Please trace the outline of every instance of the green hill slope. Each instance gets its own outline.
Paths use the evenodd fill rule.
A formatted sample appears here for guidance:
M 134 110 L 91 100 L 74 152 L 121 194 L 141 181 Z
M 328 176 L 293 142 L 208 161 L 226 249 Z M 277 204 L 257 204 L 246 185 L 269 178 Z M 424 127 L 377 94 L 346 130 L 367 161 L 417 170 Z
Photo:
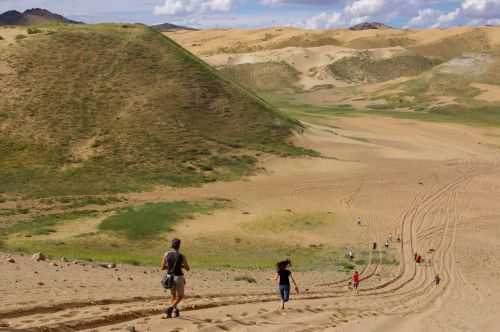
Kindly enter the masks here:
M 190 185 L 248 174 L 255 166 L 257 151 L 286 154 L 303 152 L 288 143 L 287 139 L 297 124 L 279 115 L 265 103 L 242 88 L 219 77 L 215 71 L 172 41 L 152 29 L 138 25 L 69 26 L 47 27 L 44 33 L 29 36 L 10 47 L 0 48 L 1 96 L 0 103 L 0 192 L 19 192 L 40 195 L 90 194 L 141 189 L 153 184 Z

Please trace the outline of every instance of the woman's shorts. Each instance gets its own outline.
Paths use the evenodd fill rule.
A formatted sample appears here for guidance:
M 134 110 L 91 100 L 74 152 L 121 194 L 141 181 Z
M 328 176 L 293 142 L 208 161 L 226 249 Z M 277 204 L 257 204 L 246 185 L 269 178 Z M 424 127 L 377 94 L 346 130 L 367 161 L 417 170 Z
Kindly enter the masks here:
M 290 286 L 288 285 L 279 285 L 279 290 L 281 298 L 284 302 L 288 302 L 289 301 L 290 291 Z
M 172 286 L 171 291 L 172 296 L 179 297 L 184 297 L 185 284 L 185 280 L 184 276 L 175 276 L 174 278 L 174 282 Z

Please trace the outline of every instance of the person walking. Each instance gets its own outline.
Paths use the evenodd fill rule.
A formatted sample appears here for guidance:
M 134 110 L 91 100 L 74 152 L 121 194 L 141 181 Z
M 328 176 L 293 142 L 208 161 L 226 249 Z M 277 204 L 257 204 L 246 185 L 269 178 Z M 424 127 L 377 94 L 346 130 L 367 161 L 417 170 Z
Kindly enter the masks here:
M 372 247 L 373 250 L 377 250 L 377 242 L 373 242 Z
M 389 242 L 387 239 L 385 243 L 385 248 L 388 249 L 389 247 Z
M 355 271 L 352 277 L 352 287 L 355 292 L 356 295 L 358 295 L 359 290 L 360 276 L 358 271 Z
M 441 282 L 441 278 L 440 278 L 439 274 L 436 274 L 435 278 L 434 282 L 435 280 L 435 285 L 438 286 L 439 286 L 440 282 Z
M 278 288 L 281 300 L 281 309 L 284 310 L 285 308 L 285 303 L 289 302 L 290 294 L 290 278 L 294 285 L 296 293 L 299 294 L 299 289 L 296 282 L 293 277 L 291 271 L 287 268 L 291 266 L 291 261 L 287 259 L 288 260 L 282 261 L 277 263 L 277 272 L 275 278 Z
M 172 284 L 170 285 L 171 297 L 170 305 L 165 312 L 167 318 L 172 318 L 172 313 L 174 317 L 179 317 L 180 313 L 178 306 L 185 296 L 185 290 L 186 280 L 184 275 L 184 271 L 190 271 L 190 269 L 186 256 L 180 253 L 181 239 L 173 239 L 171 245 L 172 250 L 166 253 L 163 257 L 161 264 L 161 268 L 163 271 L 167 270 L 167 277 L 172 278 Z

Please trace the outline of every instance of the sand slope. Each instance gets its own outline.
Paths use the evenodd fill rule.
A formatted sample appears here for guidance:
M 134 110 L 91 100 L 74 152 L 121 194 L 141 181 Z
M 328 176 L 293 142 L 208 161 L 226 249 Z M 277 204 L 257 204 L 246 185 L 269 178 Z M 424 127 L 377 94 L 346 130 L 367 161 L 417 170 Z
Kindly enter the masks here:
M 295 274 L 303 293 L 295 296 L 285 312 L 278 311 L 271 271 L 196 270 L 188 275 L 188 295 L 181 319 L 165 320 L 160 316 L 167 299 L 157 284 L 161 275 L 157 269 L 120 266 L 116 269 L 107 269 L 91 264 L 33 262 L 27 257 L 13 256 L 17 263 L 7 263 L 5 253 L 0 261 L 1 273 L 0 323 L 13 329 L 37 329 L 41 331 L 117 331 L 133 326 L 139 331 L 456 331 L 496 331 L 499 321 L 500 300 L 495 296 L 499 290 L 499 208 L 500 179 L 498 130 L 377 118 L 348 118 L 335 121 L 335 129 L 327 119 L 322 126 L 310 125 L 305 135 L 298 139 L 302 145 L 315 148 L 336 159 L 304 159 L 286 160 L 274 158 L 265 161 L 269 172 L 244 181 L 212 184 L 201 188 L 176 190 L 160 189 L 152 193 L 136 194 L 166 199 L 193 198 L 215 195 L 235 199 L 236 209 L 193 220 L 176 230 L 177 235 L 185 237 L 208 222 L 213 222 L 219 231 L 233 227 L 249 217 L 241 214 L 241 206 L 258 216 L 292 207 L 296 212 L 312 210 L 334 211 L 354 223 L 356 215 L 362 216 L 364 223 L 359 232 L 345 233 L 344 241 L 353 243 L 362 238 L 368 247 L 372 241 L 384 242 L 389 232 L 401 234 L 402 242 L 391 242 L 391 249 L 398 258 L 399 265 L 379 265 L 374 254 L 362 272 L 364 279 L 360 293 L 357 297 L 347 287 L 348 274 L 333 272 L 301 272 Z M 242 274 L 254 277 L 258 283 L 235 282 L 234 278 Z M 415 251 L 424 255 L 425 263 L 417 266 L 412 259 Z M 435 273 L 440 273 L 443 283 L 438 287 L 432 284 Z

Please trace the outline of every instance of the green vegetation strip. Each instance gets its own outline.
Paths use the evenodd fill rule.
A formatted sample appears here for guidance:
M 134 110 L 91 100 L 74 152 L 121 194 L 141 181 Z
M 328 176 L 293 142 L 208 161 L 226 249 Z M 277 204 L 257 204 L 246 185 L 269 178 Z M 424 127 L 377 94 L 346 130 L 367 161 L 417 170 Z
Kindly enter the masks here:
M 5 235 L 18 234 L 26 236 L 48 235 L 55 232 L 55 227 L 60 223 L 75 220 L 87 216 L 91 216 L 97 213 L 94 211 L 77 211 L 58 214 L 52 214 L 36 217 L 29 221 L 19 222 L 12 225 L 3 230 L 1 234 Z
M 103 231 L 109 231 L 124 234 L 128 240 L 136 241 L 156 237 L 167 232 L 172 231 L 172 227 L 181 220 L 192 218 L 194 213 L 204 214 L 218 208 L 222 208 L 224 204 L 218 201 L 199 203 L 191 203 L 183 201 L 178 202 L 160 203 L 150 203 L 138 208 L 128 208 L 106 219 L 100 224 L 99 229 Z

